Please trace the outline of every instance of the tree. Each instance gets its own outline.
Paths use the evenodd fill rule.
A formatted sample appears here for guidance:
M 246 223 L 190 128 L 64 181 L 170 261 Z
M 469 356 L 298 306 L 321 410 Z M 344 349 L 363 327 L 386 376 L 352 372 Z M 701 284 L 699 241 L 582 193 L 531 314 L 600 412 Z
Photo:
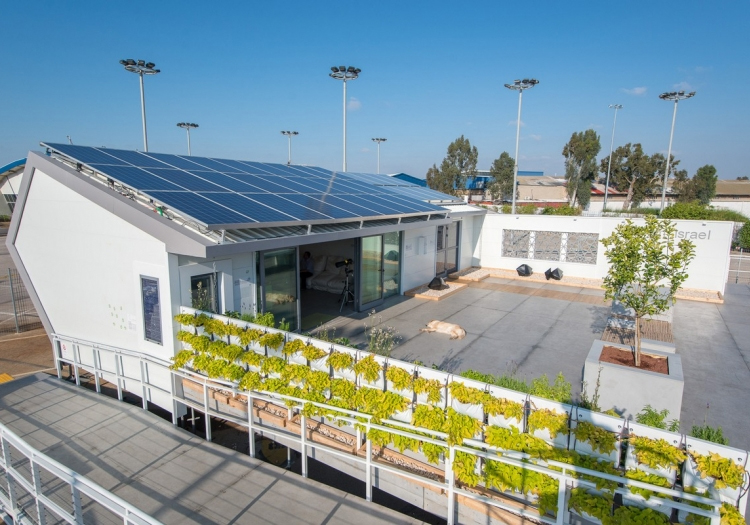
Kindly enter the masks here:
M 601 148 L 599 137 L 593 129 L 589 129 L 584 132 L 574 132 L 569 141 L 564 147 L 562 153 L 565 158 L 567 190 L 571 206 L 575 206 L 577 200 L 584 207 L 590 202 L 591 184 L 596 178 L 596 158 Z
M 515 161 L 507 152 L 503 152 L 500 157 L 494 160 L 490 169 L 490 175 L 492 178 L 488 185 L 488 190 L 493 200 L 500 198 L 504 200 L 508 197 L 512 197 L 515 165 Z
M 428 187 L 441 192 L 454 195 L 458 195 L 465 190 L 467 177 L 472 177 L 476 175 L 476 168 L 478 156 L 477 148 L 471 146 L 470 141 L 462 136 L 450 144 L 447 151 L 447 155 L 442 162 L 439 169 L 435 164 L 427 171 L 426 178 Z
M 708 205 L 715 196 L 716 192 L 716 185 L 718 177 L 716 174 L 716 168 L 712 165 L 705 165 L 698 169 L 692 180 L 693 185 L 695 189 L 695 195 L 698 201 L 704 205 Z
M 613 152 L 610 182 L 618 191 L 626 192 L 626 197 L 623 206 L 626 210 L 638 205 L 648 196 L 653 194 L 657 187 L 661 187 L 665 158 L 660 153 L 649 156 L 644 153 L 641 144 L 637 143 L 633 144 L 629 143 L 619 147 Z M 599 170 L 603 173 L 607 173 L 608 158 L 601 161 Z M 680 161 L 672 160 L 670 170 L 674 168 Z
M 603 283 L 606 299 L 616 299 L 635 312 L 635 337 L 634 358 L 636 367 L 640 367 L 641 346 L 640 327 L 641 319 L 647 315 L 656 315 L 664 312 L 673 301 L 675 293 L 688 277 L 686 268 L 694 256 L 694 244 L 686 239 L 680 240 L 675 247 L 676 227 L 671 221 L 659 219 L 653 216 L 647 216 L 644 225 L 640 226 L 629 220 L 619 225 L 609 237 L 601 240 L 610 266 Z
M 745 181 L 750 180 L 750 177 L 746 176 L 741 176 L 736 178 L 736 180 L 742 181 L 743 180 Z
M 744 223 L 744 224 L 738 233 L 737 239 L 739 247 L 745 250 L 750 250 L 750 221 Z
M 676 201 L 680 203 L 686 203 L 694 201 L 696 199 L 695 192 L 695 187 L 691 179 L 688 177 L 687 170 L 679 170 L 675 172 L 672 188 L 673 192 L 677 194 Z

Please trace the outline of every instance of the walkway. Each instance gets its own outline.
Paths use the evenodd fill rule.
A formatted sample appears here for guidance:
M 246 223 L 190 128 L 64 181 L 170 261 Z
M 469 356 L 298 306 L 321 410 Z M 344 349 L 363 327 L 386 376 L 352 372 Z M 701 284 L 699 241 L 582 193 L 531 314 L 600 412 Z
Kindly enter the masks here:
M 406 516 L 244 455 L 196 437 L 140 409 L 41 374 L 0 385 L 0 421 L 34 447 L 167 524 L 220 524 L 261 523 L 283 524 L 419 523 Z M 86 522 L 105 522 L 92 505 L 84 506 Z

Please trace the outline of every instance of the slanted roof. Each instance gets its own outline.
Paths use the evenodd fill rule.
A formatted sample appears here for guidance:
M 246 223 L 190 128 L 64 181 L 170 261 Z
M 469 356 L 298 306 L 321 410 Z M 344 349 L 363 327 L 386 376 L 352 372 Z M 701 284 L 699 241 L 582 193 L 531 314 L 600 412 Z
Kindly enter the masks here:
M 750 198 L 750 181 L 740 180 L 717 180 L 716 187 L 716 196 L 746 197 Z
M 425 179 L 421 179 L 404 173 L 400 173 L 396 174 L 390 174 L 387 176 L 417 185 L 423 187 L 427 187 L 427 183 Z
M 26 157 L 12 162 L 4 166 L 0 167 L 0 180 L 11 176 L 15 174 L 23 171 L 26 163 Z

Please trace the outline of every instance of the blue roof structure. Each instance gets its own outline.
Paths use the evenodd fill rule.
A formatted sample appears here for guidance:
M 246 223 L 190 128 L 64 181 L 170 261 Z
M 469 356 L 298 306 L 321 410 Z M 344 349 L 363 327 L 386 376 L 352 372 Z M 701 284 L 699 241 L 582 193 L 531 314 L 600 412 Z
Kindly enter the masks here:
M 25 166 L 26 162 L 26 157 L 12 162 L 4 166 L 0 167 L 0 177 L 4 176 L 9 172 L 13 172 L 20 171 L 18 168 Z
M 390 177 L 404 181 L 418 186 L 427 187 L 427 183 L 425 179 L 422 179 L 403 173 L 393 175 L 389 175 Z
M 402 182 L 393 186 L 384 184 L 390 177 L 380 175 L 341 173 L 316 167 L 186 156 L 51 143 L 41 143 L 52 152 L 61 156 L 81 169 L 85 167 L 153 201 L 154 205 L 165 207 L 210 229 L 244 228 L 258 226 L 298 225 L 302 222 L 311 224 L 417 215 L 446 213 L 446 209 L 426 201 L 456 200 L 455 198 Z

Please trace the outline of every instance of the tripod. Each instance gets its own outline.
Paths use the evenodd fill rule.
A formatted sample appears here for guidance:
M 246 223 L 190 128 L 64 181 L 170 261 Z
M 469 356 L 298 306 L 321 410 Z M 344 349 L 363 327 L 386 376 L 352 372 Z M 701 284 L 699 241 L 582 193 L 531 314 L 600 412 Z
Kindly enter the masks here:
M 354 303 L 354 294 L 350 286 L 350 277 L 353 271 L 346 268 L 345 271 L 346 277 L 344 281 L 344 285 L 345 285 L 339 300 L 341 302 L 340 313 L 342 312 L 344 305 L 350 303 Z

